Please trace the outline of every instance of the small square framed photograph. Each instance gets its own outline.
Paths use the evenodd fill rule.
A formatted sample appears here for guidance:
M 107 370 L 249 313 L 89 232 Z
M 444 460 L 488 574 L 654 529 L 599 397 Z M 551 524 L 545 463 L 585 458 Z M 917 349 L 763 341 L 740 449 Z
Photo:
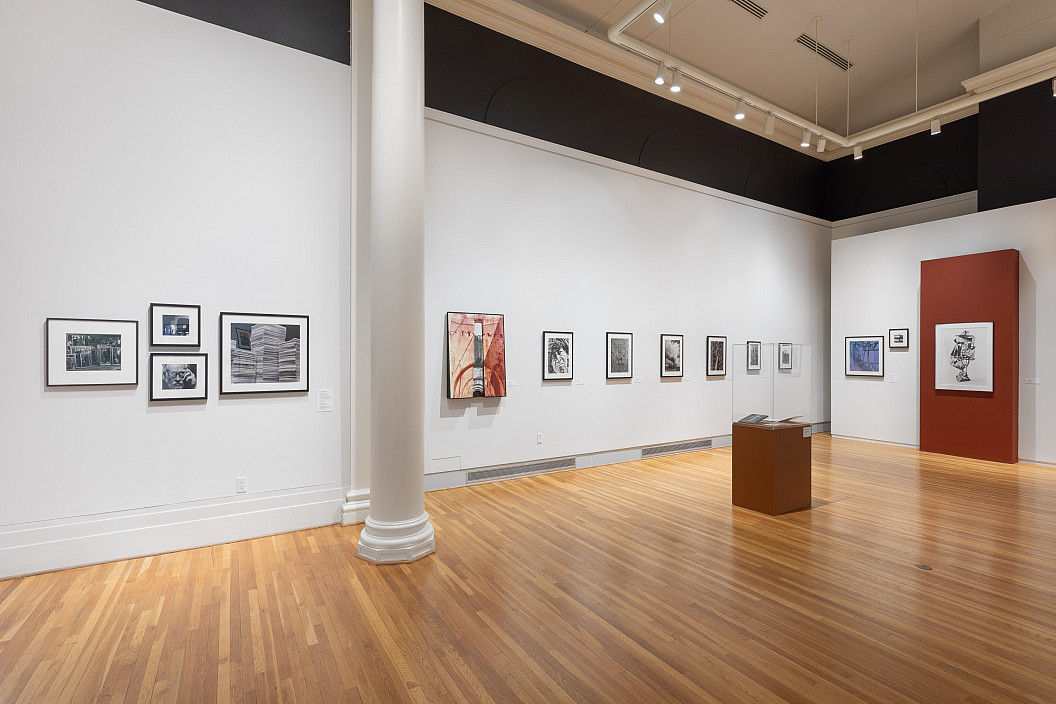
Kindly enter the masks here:
M 900 329 L 889 329 L 888 338 L 888 347 L 892 349 L 905 348 L 909 347 L 909 328 L 902 328 Z
M 884 377 L 884 359 L 883 354 L 884 338 L 880 336 L 866 336 L 862 337 L 845 337 L 845 376 L 865 376 Z
M 707 336 L 707 376 L 726 376 L 726 370 L 727 338 L 724 336 Z
M 152 353 L 149 358 L 150 374 L 150 401 L 205 400 L 208 396 L 208 355 L 204 353 Z
M 220 387 L 219 394 L 285 393 L 303 393 L 308 391 L 308 365 L 310 354 L 308 316 L 223 312 L 220 315 Z
M 150 327 L 150 345 L 156 347 L 166 346 L 197 347 L 201 345 L 201 319 L 200 306 L 196 305 L 151 303 L 149 311 Z
M 569 380 L 573 378 L 573 332 L 563 332 L 543 331 L 543 366 L 542 377 L 543 381 L 556 380 Z
M 633 333 L 606 332 L 606 379 L 612 379 L 631 378 L 633 374 Z
M 762 369 L 761 341 L 746 341 L 746 355 L 747 353 L 746 366 L 747 370 L 752 371 L 757 371 Z
M 48 318 L 46 322 L 46 386 L 105 386 L 138 384 L 138 321 L 120 320 Z
M 778 370 L 789 370 L 793 369 L 793 347 L 792 343 L 778 343 Z
M 679 377 L 683 377 L 683 335 L 667 334 L 661 334 L 661 371 L 660 375 L 662 378 Z

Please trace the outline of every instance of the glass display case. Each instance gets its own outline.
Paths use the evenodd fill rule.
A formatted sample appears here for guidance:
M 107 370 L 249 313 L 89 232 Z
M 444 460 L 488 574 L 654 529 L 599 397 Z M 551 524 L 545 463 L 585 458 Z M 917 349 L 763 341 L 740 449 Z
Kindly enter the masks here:
M 732 422 L 775 422 L 812 423 L 811 346 L 792 343 L 771 343 L 749 342 L 732 345 L 728 363 L 733 369 L 733 387 Z

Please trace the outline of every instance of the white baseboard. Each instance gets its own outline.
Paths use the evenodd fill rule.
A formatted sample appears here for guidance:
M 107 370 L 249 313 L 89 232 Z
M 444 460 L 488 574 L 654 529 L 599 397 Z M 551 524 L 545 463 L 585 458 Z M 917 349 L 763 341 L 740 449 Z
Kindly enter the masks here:
M 342 525 L 351 525 L 365 522 L 369 514 L 370 500 L 370 493 L 369 489 L 351 489 L 347 492 L 345 501 L 342 507 Z
M 17 576 L 219 544 L 341 522 L 344 490 L 341 486 L 318 486 L 198 502 L 0 527 L 0 579 Z

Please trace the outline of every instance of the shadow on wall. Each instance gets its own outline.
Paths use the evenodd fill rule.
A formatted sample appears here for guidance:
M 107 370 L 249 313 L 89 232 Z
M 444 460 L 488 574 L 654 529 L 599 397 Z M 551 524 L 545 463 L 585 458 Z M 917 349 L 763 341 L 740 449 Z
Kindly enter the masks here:
M 1020 349 L 1020 378 L 1037 377 L 1037 302 L 1036 297 L 1037 283 L 1021 253 L 1019 266 L 1020 272 Z M 1037 386 L 1022 384 L 1020 380 L 1015 381 L 1020 384 L 1019 453 L 1020 461 L 1037 461 Z
M 904 162 L 891 165 L 878 173 L 862 188 L 855 204 L 855 211 L 861 213 L 873 213 L 900 207 L 910 203 L 928 201 L 952 195 L 945 179 L 939 171 L 931 165 L 920 162 Z

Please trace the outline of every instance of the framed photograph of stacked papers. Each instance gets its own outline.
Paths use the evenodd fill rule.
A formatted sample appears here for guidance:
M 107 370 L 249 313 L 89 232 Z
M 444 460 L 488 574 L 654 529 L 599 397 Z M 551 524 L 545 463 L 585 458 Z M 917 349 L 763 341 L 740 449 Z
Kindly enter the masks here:
M 309 316 L 223 312 L 220 315 L 220 394 L 287 393 L 304 393 L 308 391 L 308 363 L 310 350 L 308 328 Z

